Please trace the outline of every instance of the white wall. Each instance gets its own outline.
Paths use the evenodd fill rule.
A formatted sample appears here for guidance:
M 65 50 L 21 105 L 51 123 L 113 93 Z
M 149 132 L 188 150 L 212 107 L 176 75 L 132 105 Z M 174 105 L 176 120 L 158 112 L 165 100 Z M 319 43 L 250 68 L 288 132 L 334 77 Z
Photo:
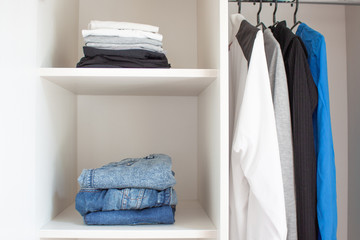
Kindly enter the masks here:
M 301 4 L 299 8 L 297 19 L 303 22 L 324 35 L 327 46 L 329 86 L 331 116 L 334 144 L 337 179 L 338 227 L 338 239 L 343 240 L 347 239 L 348 180 L 348 154 L 347 113 L 347 90 L 346 45 L 345 22 L 345 6 L 311 5 Z M 287 4 L 278 4 L 277 21 L 286 20 L 289 27 L 293 25 L 293 15 L 294 9 Z M 252 4 L 242 3 L 242 14 L 245 15 L 249 22 L 256 24 L 256 15 L 259 5 L 253 6 Z M 263 4 L 263 9 L 261 13 L 261 20 L 267 26 L 272 24 L 272 13 L 275 6 L 270 7 L 269 4 Z M 230 3 L 230 13 L 237 13 L 237 3 Z
M 37 15 L 36 0 L 20 0 L 16 1 L 6 0 L 0 2 L 0 21 L 2 25 L 1 30 L 0 44 L 1 48 L 0 63 L 0 157 L 1 164 L 0 171 L 1 192 L 0 203 L 1 218 L 0 223 L 0 239 L 32 240 L 36 238 L 37 232 L 35 220 L 35 195 L 34 191 L 35 173 L 34 149 L 35 143 L 35 93 L 36 71 L 36 43 Z
M 2 51 L 0 58 L 0 113 L 0 157 L 1 161 L 0 178 L 2 189 L 0 204 L 1 217 L 0 224 L 0 239 L 32 240 L 38 238 L 38 229 L 50 218 L 58 213 L 62 206 L 68 204 L 71 195 L 66 191 L 61 191 L 59 180 L 62 174 L 63 162 L 58 160 L 74 149 L 64 150 L 69 145 L 73 145 L 69 139 L 63 136 L 69 133 L 48 121 L 47 114 L 57 110 L 58 105 L 48 99 L 41 80 L 38 76 L 38 66 L 63 66 L 73 51 L 71 41 L 63 41 L 62 36 L 56 35 L 72 30 L 71 26 L 66 26 L 67 20 L 71 21 L 71 9 L 76 12 L 77 1 L 64 1 L 24 0 L 11 1 L 6 0 L 0 2 L 0 21 L 2 25 L 2 32 L 0 40 Z M 52 181 L 46 182 L 42 177 L 44 173 L 54 176 Z M 49 171 L 46 165 L 55 162 L 54 167 Z M 60 117 L 54 121 L 58 123 L 64 119 Z M 51 133 L 45 137 L 37 131 L 44 133 Z M 59 16 L 56 21 L 52 21 L 54 15 Z M 51 190 L 40 188 L 49 185 Z M 66 106 L 67 101 L 59 103 Z M 40 204 L 49 199 L 45 205 Z M 55 32 L 55 28 L 62 29 Z M 63 133 L 55 137 L 56 133 Z M 53 94 L 52 100 L 57 96 Z M 65 6 L 71 8 L 66 10 Z M 63 19 L 62 15 L 68 17 Z M 78 45 L 76 40 L 74 46 Z M 48 143 L 40 146 L 44 142 Z
M 180 200 L 192 200 L 197 199 L 197 127 L 197 97 L 193 97 L 117 96 L 78 96 L 78 120 L 77 124 L 78 142 L 78 176 L 83 168 L 96 168 L 111 162 L 119 161 L 125 158 L 134 157 L 142 157 L 154 153 L 164 153 L 172 157 L 173 169 L 177 182 L 175 189 Z
M 38 34 L 37 45 L 38 49 L 37 56 L 37 60 L 40 67 L 75 67 L 75 65 L 78 61 L 77 57 L 78 29 L 78 20 L 79 4 L 78 0 L 37 0 L 38 12 Z
M 148 24 L 160 27 L 159 33 L 163 35 L 163 47 L 166 52 L 166 55 L 172 68 L 197 68 L 197 34 L 196 16 L 197 8 L 196 1 L 190 0 L 173 1 L 163 0 L 154 0 L 150 1 L 144 0 L 124 0 L 120 1 L 114 0 L 101 1 L 91 0 L 80 0 L 79 31 L 79 58 L 83 56 L 82 49 L 83 41 L 80 33 L 82 29 L 86 29 L 90 20 L 124 21 Z M 167 8 L 167 12 L 162 10 Z
M 360 138 L 360 129 L 359 125 L 360 121 L 360 107 L 359 109 L 360 97 L 359 93 L 360 85 L 360 70 L 359 66 L 360 46 L 359 47 L 360 39 L 360 31 L 359 27 L 360 19 L 360 7 L 350 6 L 352 7 L 346 7 L 346 22 L 347 44 L 348 81 L 348 99 L 349 117 L 348 121 L 349 127 L 349 180 L 349 228 L 348 226 L 349 234 L 349 240 L 354 240 L 359 239 L 360 231 L 360 190 L 359 186 L 360 180 L 360 160 L 359 162 L 360 150 L 359 146 Z

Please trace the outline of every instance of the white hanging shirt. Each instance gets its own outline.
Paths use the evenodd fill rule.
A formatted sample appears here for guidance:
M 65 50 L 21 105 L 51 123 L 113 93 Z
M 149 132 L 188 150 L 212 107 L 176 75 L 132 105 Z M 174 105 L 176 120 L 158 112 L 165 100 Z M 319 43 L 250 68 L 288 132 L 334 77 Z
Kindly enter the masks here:
M 230 178 L 230 240 L 286 240 L 287 232 L 284 193 L 275 118 L 264 46 L 263 33 L 246 21 L 242 15 L 236 14 L 231 16 L 233 33 L 231 38 L 229 55 L 230 69 L 230 137 L 231 143 Z

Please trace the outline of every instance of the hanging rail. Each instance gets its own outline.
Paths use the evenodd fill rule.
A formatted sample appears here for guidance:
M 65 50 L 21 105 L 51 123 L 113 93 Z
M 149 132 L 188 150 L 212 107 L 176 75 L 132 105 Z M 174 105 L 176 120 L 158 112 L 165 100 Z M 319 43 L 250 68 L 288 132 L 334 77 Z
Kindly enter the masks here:
M 299 4 L 318 4 L 337 5 L 359 5 L 360 7 L 360 0 L 316 0 L 299 0 Z M 295 4 L 295 1 L 293 0 L 278 0 L 278 3 L 282 3 Z M 241 0 L 241 3 L 254 3 L 254 4 L 260 1 L 261 0 Z M 269 3 L 271 4 L 275 2 L 274 0 L 264 0 L 261 2 L 265 3 Z M 228 0 L 228 2 L 238 2 L 238 0 Z

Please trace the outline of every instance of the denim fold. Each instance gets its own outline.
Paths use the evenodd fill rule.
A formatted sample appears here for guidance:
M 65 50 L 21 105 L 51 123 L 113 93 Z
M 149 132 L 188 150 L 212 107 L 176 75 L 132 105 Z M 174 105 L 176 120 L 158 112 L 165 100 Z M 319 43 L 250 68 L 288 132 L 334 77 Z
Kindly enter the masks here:
M 170 206 L 162 206 L 164 207 L 149 208 L 141 210 L 130 210 L 108 211 L 104 211 L 89 213 L 84 216 L 84 220 L 85 224 L 90 225 L 132 225 L 155 224 L 171 224 L 175 222 L 174 215 L 175 209 Z
M 125 188 L 127 189 L 81 189 L 77 195 L 75 201 L 76 210 L 83 216 L 91 212 L 120 210 L 141 209 L 165 206 L 172 206 L 177 204 L 177 198 L 175 190 L 172 188 L 168 188 L 164 190 L 160 191 L 153 189 Z
M 163 154 L 152 154 L 142 158 L 128 158 L 118 162 L 114 162 L 95 169 L 84 169 L 78 179 L 79 184 L 81 188 L 95 189 L 126 188 L 146 188 L 159 190 L 163 190 L 174 186 L 176 182 L 175 178 L 171 170 L 172 164 L 171 158 L 167 155 Z

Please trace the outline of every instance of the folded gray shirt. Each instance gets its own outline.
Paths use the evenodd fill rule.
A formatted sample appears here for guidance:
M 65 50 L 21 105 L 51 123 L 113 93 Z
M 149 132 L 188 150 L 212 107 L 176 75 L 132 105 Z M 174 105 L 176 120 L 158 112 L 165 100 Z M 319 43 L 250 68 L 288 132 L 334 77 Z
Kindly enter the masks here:
M 149 44 L 162 47 L 162 41 L 146 38 L 127 37 L 107 36 L 95 36 L 92 35 L 84 37 L 84 40 L 85 44 L 90 42 L 95 43 L 114 44 Z
M 139 49 L 156 52 L 160 53 L 164 53 L 164 51 L 162 47 L 156 46 L 149 44 L 120 44 L 102 43 L 98 43 L 88 42 L 90 43 L 86 43 L 86 46 L 100 49 L 117 50 L 124 50 Z
M 293 154 L 292 136 L 291 119 L 289 98 L 287 80 L 285 68 L 280 46 L 270 30 L 269 28 L 264 31 L 264 38 L 265 50 L 267 61 L 271 88 L 273 101 L 279 148 L 283 182 L 287 224 L 288 231 L 287 240 L 297 240 L 297 224 L 296 207 L 295 192 Z

